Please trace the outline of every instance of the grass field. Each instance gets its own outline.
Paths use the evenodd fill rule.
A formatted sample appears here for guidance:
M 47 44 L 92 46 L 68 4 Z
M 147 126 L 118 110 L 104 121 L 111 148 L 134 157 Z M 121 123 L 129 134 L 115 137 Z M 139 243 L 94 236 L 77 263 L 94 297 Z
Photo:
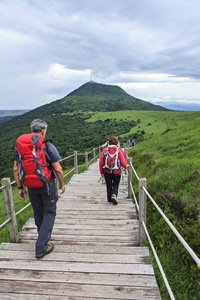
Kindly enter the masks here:
M 156 135 L 159 135 L 169 129 L 182 125 L 195 119 L 200 117 L 200 112 L 185 112 L 165 111 L 167 112 L 161 111 L 132 111 L 128 110 L 128 111 L 104 112 L 98 112 L 93 114 L 91 118 L 86 121 L 89 122 L 95 122 L 99 120 L 105 120 L 109 118 L 112 119 L 116 119 L 117 121 L 122 120 L 132 120 L 136 121 L 139 120 L 138 125 L 131 130 L 130 132 L 120 136 L 121 137 L 130 135 L 130 139 L 133 134 L 143 130 L 145 131 L 145 139 L 148 139 Z
M 172 127 L 164 134 L 155 134 L 153 138 L 147 140 L 140 143 L 133 147 L 128 151 L 128 155 L 133 158 L 133 164 L 139 177 L 146 177 L 148 191 L 176 228 L 196 254 L 200 258 L 200 196 L 200 145 L 199 141 L 200 131 L 200 112 L 194 113 L 178 113 L 178 118 L 173 121 L 178 124 Z M 148 199 L 147 204 L 147 226 L 161 262 L 175 297 L 175 299 L 188 300 L 196 300 L 200 299 L 200 271 L 193 260 Z M 152 255 L 152 260 L 163 299 L 167 300 L 170 299 L 163 282 L 155 260 Z M 133 179 L 134 189 L 137 195 L 138 187 L 137 180 Z

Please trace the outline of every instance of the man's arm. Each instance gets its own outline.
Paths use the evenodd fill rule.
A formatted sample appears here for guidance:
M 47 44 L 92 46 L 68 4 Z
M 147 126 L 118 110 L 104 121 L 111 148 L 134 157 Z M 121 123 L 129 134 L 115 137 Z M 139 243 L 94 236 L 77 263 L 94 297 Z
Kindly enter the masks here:
M 13 173 L 17 186 L 19 189 L 19 198 L 23 200 L 24 202 L 25 200 L 25 196 L 27 196 L 27 192 L 26 191 L 23 187 L 21 180 L 19 178 L 18 173 L 19 165 L 17 165 L 17 161 L 14 161 Z
M 61 194 L 65 192 L 64 177 L 63 170 L 59 162 L 54 162 L 56 163 L 52 163 L 52 166 L 54 170 L 55 171 L 58 178 L 60 182 L 60 187 L 62 191 Z

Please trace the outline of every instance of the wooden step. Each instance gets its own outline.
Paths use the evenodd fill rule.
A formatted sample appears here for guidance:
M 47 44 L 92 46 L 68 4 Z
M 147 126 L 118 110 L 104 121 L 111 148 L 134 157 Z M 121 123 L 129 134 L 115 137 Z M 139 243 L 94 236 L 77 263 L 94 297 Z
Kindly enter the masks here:
M 101 299 L 113 299 L 151 300 L 161 299 L 150 257 L 148 247 L 139 247 L 139 224 L 135 208 L 132 199 L 128 199 L 126 176 L 119 186 L 118 205 L 117 206 L 107 204 L 106 185 L 99 181 L 98 161 L 89 167 L 89 170 L 81 174 L 75 174 L 66 187 L 65 193 L 60 196 L 57 205 L 57 213 L 51 239 L 54 244 L 54 251 L 39 260 L 35 258 L 35 244 L 37 237 L 36 227 L 32 218 L 27 221 L 20 233 L 20 244 L 4 243 L 0 244 L 0 300 L 20 299 L 35 300 L 77 299 L 82 300 Z

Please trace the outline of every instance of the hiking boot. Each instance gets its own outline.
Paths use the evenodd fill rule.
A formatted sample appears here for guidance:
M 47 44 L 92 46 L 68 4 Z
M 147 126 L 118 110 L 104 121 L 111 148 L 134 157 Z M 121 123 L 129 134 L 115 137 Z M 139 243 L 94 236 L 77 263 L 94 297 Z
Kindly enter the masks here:
M 53 243 L 49 243 L 48 242 L 46 251 L 42 252 L 43 253 L 36 254 L 36 258 L 40 259 L 41 258 L 42 258 L 46 255 L 53 251 L 54 247 L 54 244 Z
M 113 205 L 117 205 L 118 203 L 116 199 L 117 199 L 116 195 L 114 193 L 111 198 L 111 203 L 112 201 Z
M 112 204 L 112 202 L 110 201 L 108 201 L 108 204 Z

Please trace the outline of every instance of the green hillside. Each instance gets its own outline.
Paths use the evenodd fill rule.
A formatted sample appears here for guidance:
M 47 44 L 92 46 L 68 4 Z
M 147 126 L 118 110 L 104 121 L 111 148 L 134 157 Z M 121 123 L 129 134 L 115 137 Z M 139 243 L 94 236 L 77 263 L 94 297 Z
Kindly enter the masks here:
M 93 82 L 88 82 L 83 85 L 69 94 L 63 98 L 59 100 L 54 101 L 51 103 L 40 107 L 36 109 L 31 111 L 31 115 L 44 115 L 48 114 L 49 115 L 68 114 L 81 112 L 82 113 L 88 113 L 112 111 L 131 110 L 164 111 L 168 111 L 167 109 L 161 106 L 155 105 L 142 100 L 136 98 L 126 93 L 124 90 L 117 86 L 101 84 Z
M 83 109 L 88 109 L 92 111 L 109 111 L 132 110 L 150 110 L 163 111 L 167 111 L 167 109 L 161 106 L 155 105 L 134 97 L 126 93 L 123 89 L 118 86 L 101 84 L 92 81 L 87 83 L 86 83 L 80 87 L 69 94 L 61 100 L 62 104 L 72 102 L 75 110 L 80 110 L 79 105 L 81 105 Z
M 135 139 L 138 144 L 129 150 L 129 156 L 133 156 L 133 164 L 139 176 L 147 178 L 148 191 L 155 199 L 171 221 L 183 236 L 195 252 L 200 256 L 200 231 L 199 218 L 200 202 L 199 198 L 200 180 L 200 165 L 199 144 L 200 122 L 200 112 L 181 112 L 169 111 L 163 108 L 133 97 L 129 95 L 119 87 L 98 84 L 90 81 L 64 98 L 30 111 L 7 122 L 0 124 L 0 177 L 12 177 L 13 159 L 13 153 L 17 137 L 22 134 L 30 132 L 30 122 L 37 117 L 43 119 L 48 123 L 47 138 L 52 139 L 54 144 L 58 149 L 62 158 L 71 155 L 75 149 L 81 154 L 99 145 L 103 144 L 108 136 L 115 135 L 119 137 L 121 145 L 129 139 Z M 177 299 L 192 300 L 200 299 L 200 272 L 174 235 L 149 202 L 147 224 L 167 276 Z M 161 289 L 163 299 L 169 299 L 156 266 L 154 259 L 152 259 Z M 138 183 L 133 179 L 134 188 L 137 192 Z
M 199 146 L 200 124 L 200 112 L 195 112 L 195 119 L 191 118 L 189 122 L 172 128 L 163 134 L 155 136 L 133 147 L 128 151 L 133 160 L 133 164 L 139 176 L 147 178 L 147 187 L 149 192 L 153 197 L 157 203 L 197 255 L 200 258 L 200 219 L 199 215 L 200 207 L 200 153 Z M 157 251 L 166 275 L 169 280 L 176 299 L 187 300 L 189 299 L 194 300 L 200 299 L 200 272 L 193 260 L 178 240 L 160 215 L 148 199 L 147 212 L 147 223 L 150 234 Z M 153 261 L 161 290 L 163 299 L 170 299 L 162 281 L 154 259 Z M 175 121 L 183 123 L 185 115 L 185 120 L 192 116 L 190 113 L 180 114 L 181 117 Z M 134 185 L 136 192 L 138 184 L 134 178 Z
M 100 120 L 104 121 L 109 119 L 113 119 L 117 122 L 122 120 L 126 121 L 130 120 L 134 120 L 136 122 L 136 126 L 132 127 L 129 132 L 118 136 L 119 136 L 122 143 L 128 139 L 135 139 L 137 143 L 137 141 L 142 141 L 153 137 L 156 135 L 160 135 L 167 130 L 172 129 L 180 125 L 183 125 L 195 119 L 198 119 L 200 115 L 200 112 L 190 112 L 168 111 L 134 111 L 136 110 L 129 111 L 123 110 L 125 111 L 103 112 L 98 112 L 92 115 L 86 122 L 96 122 Z M 140 134 L 143 130 L 144 134 Z
M 26 109 L 23 109 L 21 110 L 0 110 L 0 117 L 15 116 L 21 115 L 27 112 L 28 111 L 30 110 Z
M 10 120 L 16 117 L 17 116 L 21 115 L 28 111 L 29 110 L 25 110 L 26 109 L 22 110 L 0 110 L 0 123 Z
M 28 112 L 9 121 L 0 124 L 0 174 L 0 178 L 5 177 L 12 176 L 13 152 L 16 140 L 18 136 L 24 133 L 30 132 L 30 124 L 33 119 L 38 118 L 44 119 L 48 124 L 47 138 L 50 138 L 58 149 L 62 157 L 72 154 L 74 150 L 78 150 L 84 152 L 99 144 L 103 144 L 107 136 L 111 134 L 118 135 L 123 135 L 130 131 L 133 127 L 137 125 L 136 121 L 131 119 L 123 120 L 108 119 L 106 122 L 100 120 L 93 122 L 87 122 L 85 121 L 98 111 L 106 111 L 130 109 L 155 110 L 157 111 L 162 110 L 167 111 L 166 109 L 135 98 L 129 95 L 119 87 L 90 82 L 85 84 L 62 99 L 53 102 L 42 106 Z

